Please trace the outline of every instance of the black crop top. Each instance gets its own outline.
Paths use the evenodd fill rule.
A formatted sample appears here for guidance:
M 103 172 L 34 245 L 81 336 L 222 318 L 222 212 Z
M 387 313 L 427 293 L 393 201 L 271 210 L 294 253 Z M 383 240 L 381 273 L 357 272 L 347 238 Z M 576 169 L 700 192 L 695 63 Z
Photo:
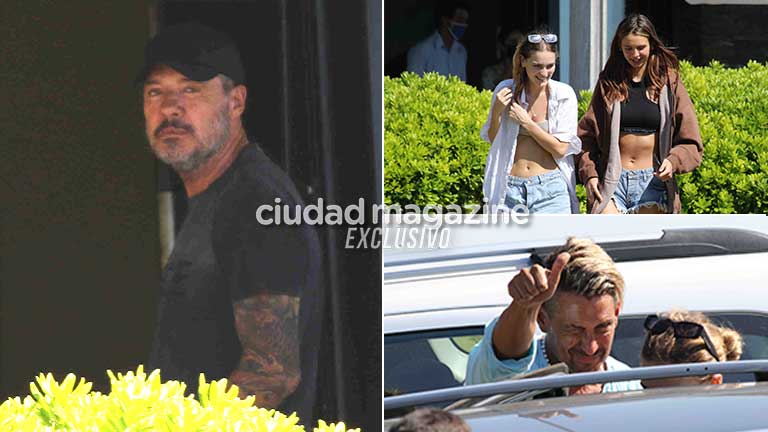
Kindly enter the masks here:
M 644 81 L 637 83 L 630 79 L 628 91 L 628 100 L 622 101 L 621 106 L 620 131 L 623 133 L 628 133 L 640 135 L 646 135 L 655 133 L 659 130 L 660 122 L 660 112 L 659 105 L 648 100 L 646 93 L 646 85 Z

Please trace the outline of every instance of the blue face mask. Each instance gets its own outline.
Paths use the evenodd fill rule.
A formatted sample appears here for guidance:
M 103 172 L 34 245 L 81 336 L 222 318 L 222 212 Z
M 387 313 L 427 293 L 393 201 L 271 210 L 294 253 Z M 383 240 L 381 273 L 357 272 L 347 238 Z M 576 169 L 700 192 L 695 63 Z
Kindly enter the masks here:
M 465 32 L 468 25 L 466 24 L 458 23 L 451 21 L 450 23 L 449 30 L 451 34 L 455 40 L 459 41 Z

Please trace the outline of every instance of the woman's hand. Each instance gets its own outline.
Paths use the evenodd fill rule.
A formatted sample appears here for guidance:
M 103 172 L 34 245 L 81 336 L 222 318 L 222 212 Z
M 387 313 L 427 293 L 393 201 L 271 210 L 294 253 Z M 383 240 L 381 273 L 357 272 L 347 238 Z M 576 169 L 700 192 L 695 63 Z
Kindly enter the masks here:
M 498 117 L 509 104 L 512 98 L 512 89 L 507 87 L 500 90 L 497 94 L 495 98 L 492 111 L 494 117 Z
M 674 168 L 672 164 L 668 159 L 664 159 L 658 170 L 654 175 L 661 181 L 667 181 L 673 178 L 674 172 Z
M 526 110 L 520 105 L 514 102 L 510 106 L 509 115 L 510 119 L 522 126 L 527 126 L 531 124 L 532 120 L 530 116 Z
M 602 202 L 603 199 L 598 186 L 598 177 L 593 177 L 588 180 L 586 186 L 586 190 L 588 197 L 589 202 Z

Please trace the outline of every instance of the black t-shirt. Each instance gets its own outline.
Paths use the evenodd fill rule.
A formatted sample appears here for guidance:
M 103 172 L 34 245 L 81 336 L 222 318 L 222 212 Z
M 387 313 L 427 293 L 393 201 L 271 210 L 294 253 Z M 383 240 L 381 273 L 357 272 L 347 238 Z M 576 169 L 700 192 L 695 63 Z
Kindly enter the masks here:
M 315 402 L 317 365 L 322 321 L 322 277 L 319 241 L 315 229 L 308 225 L 262 225 L 257 221 L 256 210 L 263 204 L 275 206 L 275 198 L 292 209 L 303 203 L 294 185 L 285 173 L 270 160 L 256 144 L 248 144 L 227 171 L 204 191 L 190 199 L 188 212 L 161 278 L 162 286 L 158 309 L 158 322 L 149 363 L 150 370 L 160 368 L 163 380 L 175 379 L 185 382 L 189 391 L 196 395 L 200 372 L 205 373 L 206 380 L 228 378 L 240 359 L 242 350 L 234 323 L 233 302 L 258 294 L 283 294 L 300 297 L 299 323 L 301 362 L 301 381 L 298 388 L 279 408 L 288 415 L 295 410 L 304 423 L 311 424 Z

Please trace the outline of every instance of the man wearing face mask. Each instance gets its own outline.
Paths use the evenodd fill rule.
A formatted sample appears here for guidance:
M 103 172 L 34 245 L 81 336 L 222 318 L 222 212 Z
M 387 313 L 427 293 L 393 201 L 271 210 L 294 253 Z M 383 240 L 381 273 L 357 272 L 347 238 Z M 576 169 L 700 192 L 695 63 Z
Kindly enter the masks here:
M 462 81 L 466 81 L 466 72 L 467 52 L 465 48 L 460 42 L 468 26 L 469 14 L 469 7 L 464 3 L 457 0 L 438 3 L 438 26 L 437 31 L 414 46 L 409 50 L 407 58 L 408 62 L 407 70 L 422 75 L 426 72 L 436 72 L 446 76 L 452 75 L 459 77 Z

